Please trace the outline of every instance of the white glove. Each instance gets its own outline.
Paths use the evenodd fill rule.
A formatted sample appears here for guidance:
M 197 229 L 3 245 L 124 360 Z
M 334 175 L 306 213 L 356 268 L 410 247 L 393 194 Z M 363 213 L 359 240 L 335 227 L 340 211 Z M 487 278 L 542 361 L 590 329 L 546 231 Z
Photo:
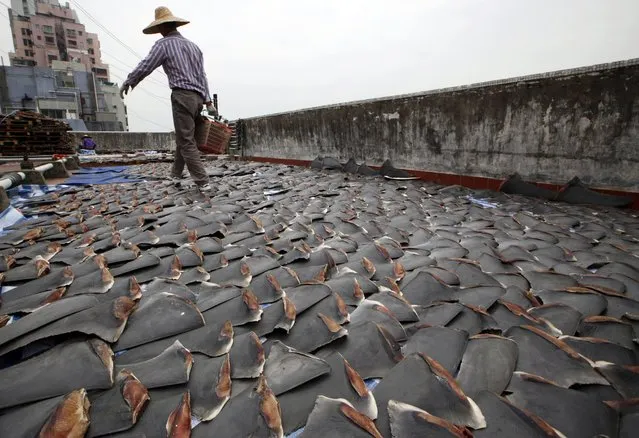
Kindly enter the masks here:
M 215 117 L 217 117 L 219 114 L 217 109 L 213 104 L 212 102 L 207 102 L 206 105 L 207 110 L 209 115 Z

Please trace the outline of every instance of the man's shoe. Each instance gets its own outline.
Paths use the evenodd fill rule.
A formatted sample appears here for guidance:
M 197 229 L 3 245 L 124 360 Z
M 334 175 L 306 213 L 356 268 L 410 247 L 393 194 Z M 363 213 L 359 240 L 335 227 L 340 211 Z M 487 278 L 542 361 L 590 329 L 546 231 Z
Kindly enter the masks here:
M 208 193 L 212 191 L 212 188 L 210 184 L 208 183 L 200 186 L 198 186 L 198 190 L 203 193 Z

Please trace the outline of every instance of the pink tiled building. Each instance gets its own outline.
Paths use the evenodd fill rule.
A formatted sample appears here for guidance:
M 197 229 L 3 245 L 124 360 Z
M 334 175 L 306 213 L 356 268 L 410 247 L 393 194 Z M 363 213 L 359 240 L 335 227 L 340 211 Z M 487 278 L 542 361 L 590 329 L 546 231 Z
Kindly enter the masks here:
M 97 34 L 87 32 L 84 24 L 80 23 L 75 10 L 71 9 L 68 2 L 63 6 L 56 0 L 11 0 L 10 21 L 15 51 L 10 54 L 11 65 L 18 66 L 28 66 L 51 67 L 53 61 L 77 62 L 86 66 L 88 71 L 94 72 L 97 79 L 109 81 L 109 70 L 108 65 L 103 63 L 101 57 L 100 44 Z

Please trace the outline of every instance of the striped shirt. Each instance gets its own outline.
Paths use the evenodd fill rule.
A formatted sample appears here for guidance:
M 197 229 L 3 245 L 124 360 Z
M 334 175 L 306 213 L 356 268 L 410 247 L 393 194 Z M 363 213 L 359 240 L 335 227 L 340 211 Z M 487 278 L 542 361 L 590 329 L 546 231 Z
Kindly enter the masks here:
M 201 95 L 206 102 L 211 100 L 209 90 L 208 81 L 204 69 L 203 54 L 197 45 L 184 37 L 175 30 L 156 42 L 149 53 L 129 75 L 124 84 L 133 88 L 156 69 L 161 66 L 168 77 L 170 89 L 182 89 L 195 91 Z

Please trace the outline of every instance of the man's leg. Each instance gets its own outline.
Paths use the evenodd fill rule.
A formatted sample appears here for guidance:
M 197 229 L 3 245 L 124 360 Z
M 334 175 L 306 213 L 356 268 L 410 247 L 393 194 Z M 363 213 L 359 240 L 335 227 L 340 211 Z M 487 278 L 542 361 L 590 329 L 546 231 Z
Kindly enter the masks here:
M 192 178 L 198 186 L 202 186 L 208 183 L 209 179 L 200 157 L 200 153 L 196 145 L 195 134 L 196 121 L 200 116 L 200 112 L 203 105 L 203 100 L 197 93 L 180 90 L 175 90 L 172 94 L 172 99 L 174 111 L 174 121 L 175 125 L 177 146 L 180 151 L 183 162 L 187 167 Z M 173 170 L 178 170 L 175 166 Z
M 195 136 L 196 142 L 204 137 L 205 133 L 206 126 L 205 122 L 201 117 L 197 117 L 195 123 Z M 206 139 L 203 140 L 206 141 Z
M 172 110 L 174 123 L 174 127 L 176 134 L 176 149 L 174 155 L 174 161 L 172 167 L 171 176 L 175 178 L 181 178 L 184 170 L 185 164 L 184 159 L 182 155 L 182 142 L 178 133 L 179 127 L 181 126 L 179 109 L 180 103 L 176 99 L 175 92 L 173 92 L 171 96 Z
M 174 161 L 172 166 L 171 175 L 174 178 L 182 178 L 183 172 L 185 165 L 183 157 L 182 158 L 180 147 L 176 145 L 176 150 L 174 156 Z

